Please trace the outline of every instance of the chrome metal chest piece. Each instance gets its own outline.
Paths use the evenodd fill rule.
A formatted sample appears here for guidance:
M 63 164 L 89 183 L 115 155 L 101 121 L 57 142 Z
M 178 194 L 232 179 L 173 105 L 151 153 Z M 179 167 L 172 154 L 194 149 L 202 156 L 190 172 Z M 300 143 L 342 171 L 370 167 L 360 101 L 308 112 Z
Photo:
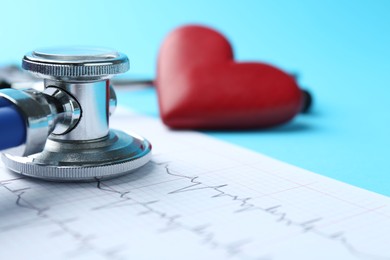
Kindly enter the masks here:
M 109 49 L 74 47 L 76 48 L 42 49 L 26 54 L 23 59 L 22 67 L 44 79 L 44 92 L 31 89 L 22 91 L 13 89 L 4 90 L 0 95 L 16 105 L 22 114 L 26 125 L 26 141 L 24 145 L 3 151 L 2 158 L 5 165 L 11 170 L 22 174 L 47 180 L 62 181 L 92 181 L 98 179 L 116 177 L 130 172 L 144 165 L 150 160 L 151 152 L 151 144 L 146 140 L 137 136 L 132 136 L 121 131 L 109 129 L 109 116 L 116 108 L 116 96 L 109 80 L 113 75 L 125 72 L 130 68 L 128 58 L 123 54 Z

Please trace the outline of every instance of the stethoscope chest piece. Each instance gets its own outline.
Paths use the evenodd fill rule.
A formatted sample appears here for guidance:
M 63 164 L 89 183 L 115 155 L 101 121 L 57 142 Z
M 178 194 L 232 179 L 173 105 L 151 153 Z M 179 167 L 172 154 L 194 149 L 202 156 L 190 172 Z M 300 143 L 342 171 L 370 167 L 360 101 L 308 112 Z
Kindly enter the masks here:
M 76 48 L 42 49 L 26 54 L 23 59 L 22 67 L 44 79 L 44 92 L 29 89 L 24 91 L 11 89 L 1 92 L 0 96 L 5 98 L 16 106 L 24 118 L 26 127 L 26 139 L 24 144 L 14 148 L 6 150 L 2 155 L 2 159 L 6 167 L 17 173 L 47 180 L 60 181 L 91 181 L 116 177 L 130 172 L 137 169 L 147 163 L 151 156 L 151 145 L 147 140 L 137 135 L 132 135 L 109 128 L 109 118 L 116 106 L 116 96 L 109 80 L 113 75 L 125 72 L 130 68 L 128 58 L 123 54 L 109 49 L 74 47 Z

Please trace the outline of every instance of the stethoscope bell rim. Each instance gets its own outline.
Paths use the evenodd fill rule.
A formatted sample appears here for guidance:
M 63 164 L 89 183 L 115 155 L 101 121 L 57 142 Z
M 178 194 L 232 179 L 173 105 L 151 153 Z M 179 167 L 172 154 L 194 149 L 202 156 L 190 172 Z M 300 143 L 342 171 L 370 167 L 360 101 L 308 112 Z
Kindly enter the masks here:
M 106 78 L 116 74 L 124 73 L 129 70 L 129 61 L 126 55 L 111 49 L 96 47 L 72 46 L 74 47 L 52 48 L 46 48 L 38 49 L 28 53 L 23 57 L 22 64 L 22 68 L 44 78 L 64 80 L 97 80 Z
M 23 175 L 48 181 L 65 182 L 90 182 L 109 179 L 121 176 L 130 173 L 146 164 L 151 159 L 151 144 L 145 139 L 136 135 L 130 135 L 121 131 L 115 130 L 110 130 L 109 136 L 104 140 L 98 140 L 93 142 L 66 144 L 52 140 L 48 140 L 45 149 L 40 153 L 25 157 L 19 157 L 4 153 L 2 155 L 2 160 L 10 170 Z

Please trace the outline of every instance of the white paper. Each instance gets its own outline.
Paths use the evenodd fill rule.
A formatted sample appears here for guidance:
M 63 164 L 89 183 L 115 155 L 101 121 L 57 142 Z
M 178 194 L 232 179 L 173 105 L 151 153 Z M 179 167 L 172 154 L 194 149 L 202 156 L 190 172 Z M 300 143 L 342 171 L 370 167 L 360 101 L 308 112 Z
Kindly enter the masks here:
M 211 138 L 200 133 L 171 131 L 162 126 L 159 120 L 140 116 L 120 110 L 111 121 L 111 127 L 137 132 L 151 141 L 153 146 L 153 157 L 151 162 L 136 172 L 123 177 L 98 183 L 54 183 L 35 180 L 10 173 L 1 166 L 0 183 L 0 259 L 210 259 L 390 259 L 390 198 L 357 188 Z

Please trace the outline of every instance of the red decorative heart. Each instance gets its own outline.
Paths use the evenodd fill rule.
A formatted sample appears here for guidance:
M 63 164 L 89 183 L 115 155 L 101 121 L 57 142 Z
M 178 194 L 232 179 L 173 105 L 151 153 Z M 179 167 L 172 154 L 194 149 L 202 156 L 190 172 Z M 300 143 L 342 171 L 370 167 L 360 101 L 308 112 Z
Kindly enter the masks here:
M 175 128 L 210 129 L 239 129 L 269 127 L 288 121 L 299 112 L 302 106 L 302 94 L 293 77 L 274 67 L 266 64 L 252 62 L 238 63 L 234 61 L 233 52 L 229 42 L 219 33 L 206 27 L 191 25 L 178 28 L 168 35 L 161 48 L 158 59 L 156 84 L 158 92 L 160 111 L 163 122 L 170 127 Z

